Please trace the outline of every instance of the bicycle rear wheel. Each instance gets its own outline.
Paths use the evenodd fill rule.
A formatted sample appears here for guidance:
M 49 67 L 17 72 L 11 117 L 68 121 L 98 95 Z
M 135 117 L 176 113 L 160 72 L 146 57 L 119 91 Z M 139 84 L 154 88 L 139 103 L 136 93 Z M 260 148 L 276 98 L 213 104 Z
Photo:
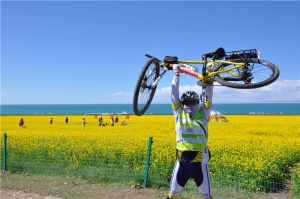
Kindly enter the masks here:
M 134 113 L 139 116 L 144 114 L 148 108 L 153 98 L 154 94 L 156 90 L 156 86 L 152 88 L 152 85 L 158 77 L 159 75 L 159 60 L 155 58 L 150 58 L 146 63 L 138 79 L 134 93 L 133 106 Z
M 279 69 L 273 64 L 269 62 L 264 60 L 256 59 L 252 58 L 252 59 L 247 60 L 245 67 L 232 70 L 228 72 L 215 75 L 214 79 L 219 83 L 225 86 L 234 88 L 245 89 L 257 88 L 265 86 L 270 84 L 276 80 L 279 76 Z M 235 66 L 231 64 L 221 63 L 216 69 L 215 71 L 219 71 L 228 69 Z

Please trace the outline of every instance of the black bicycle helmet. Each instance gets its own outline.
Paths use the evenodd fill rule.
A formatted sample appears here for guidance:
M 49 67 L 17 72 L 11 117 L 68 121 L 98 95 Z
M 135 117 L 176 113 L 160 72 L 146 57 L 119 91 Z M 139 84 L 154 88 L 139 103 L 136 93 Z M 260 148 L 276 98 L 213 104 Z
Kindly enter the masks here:
M 198 94 L 194 91 L 187 91 L 183 93 L 181 97 L 181 103 L 184 105 L 194 105 L 199 104 L 200 99 L 199 98 Z

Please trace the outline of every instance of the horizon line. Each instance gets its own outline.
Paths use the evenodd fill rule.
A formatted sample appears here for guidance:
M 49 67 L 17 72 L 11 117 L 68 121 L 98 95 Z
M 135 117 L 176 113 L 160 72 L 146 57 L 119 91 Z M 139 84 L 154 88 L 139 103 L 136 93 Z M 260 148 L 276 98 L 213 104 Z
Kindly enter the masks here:
M 67 104 L 63 103 L 60 103 L 56 104 L 0 104 L 1 106 L 4 105 L 132 105 L 132 103 L 85 103 L 87 104 L 81 103 L 73 103 Z M 280 104 L 285 104 L 300 103 L 300 101 L 296 101 L 294 102 L 241 102 L 231 103 L 233 102 L 228 103 L 224 102 L 225 103 L 220 103 L 218 102 L 212 104 L 273 104 L 277 103 Z M 151 103 L 154 104 L 172 104 L 170 103 Z

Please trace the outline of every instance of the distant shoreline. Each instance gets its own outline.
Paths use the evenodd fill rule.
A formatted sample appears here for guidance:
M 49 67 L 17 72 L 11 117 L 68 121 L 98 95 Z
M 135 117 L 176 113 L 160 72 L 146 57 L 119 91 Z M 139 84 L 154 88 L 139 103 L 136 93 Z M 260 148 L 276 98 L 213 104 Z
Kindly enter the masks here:
M 116 115 L 127 115 L 125 114 L 120 114 L 113 113 L 109 114 L 0 114 L 0 116 L 84 116 L 91 115 L 106 116 L 110 116 L 111 114 Z M 239 114 L 223 113 L 223 115 L 241 115 L 258 116 L 285 116 L 300 115 L 300 113 L 282 114 L 271 114 L 267 113 L 263 114 Z M 174 115 L 172 114 L 145 114 L 141 116 L 148 116 L 165 115 Z M 137 115 L 131 114 L 129 115 L 131 116 L 135 116 Z
M 116 104 L 0 104 L 0 106 L 4 106 L 19 105 L 23 106 L 24 105 L 133 105 L 130 103 L 118 104 L 118 103 Z M 215 104 L 300 104 L 300 102 L 241 102 L 239 103 L 212 103 Z M 151 103 L 154 105 L 171 105 L 171 103 Z
M 67 104 L 65 105 L 1 105 L 0 115 L 91 115 L 100 114 L 104 115 L 117 114 L 121 115 L 124 114 L 134 114 L 132 104 L 94 104 L 81 105 Z M 225 114 L 242 115 L 254 114 L 255 115 L 275 114 L 284 115 L 289 115 L 291 114 L 296 115 L 300 114 L 300 103 L 268 103 L 260 104 L 262 103 L 250 104 L 216 104 L 218 103 L 212 105 L 212 110 L 217 110 L 221 113 Z M 173 114 L 173 112 L 170 104 L 151 104 L 145 114 L 154 115 L 166 115 Z

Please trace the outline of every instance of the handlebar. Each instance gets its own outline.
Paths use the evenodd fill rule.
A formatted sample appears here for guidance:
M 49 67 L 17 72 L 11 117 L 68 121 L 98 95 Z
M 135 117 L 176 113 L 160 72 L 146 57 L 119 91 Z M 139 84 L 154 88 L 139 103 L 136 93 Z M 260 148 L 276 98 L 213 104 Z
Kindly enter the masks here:
M 148 55 L 150 54 L 145 54 L 146 57 L 151 58 L 154 56 Z
M 148 54 L 145 54 L 146 57 L 150 58 L 154 58 L 160 61 L 161 63 L 161 60 L 155 57 Z

